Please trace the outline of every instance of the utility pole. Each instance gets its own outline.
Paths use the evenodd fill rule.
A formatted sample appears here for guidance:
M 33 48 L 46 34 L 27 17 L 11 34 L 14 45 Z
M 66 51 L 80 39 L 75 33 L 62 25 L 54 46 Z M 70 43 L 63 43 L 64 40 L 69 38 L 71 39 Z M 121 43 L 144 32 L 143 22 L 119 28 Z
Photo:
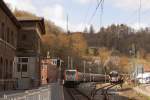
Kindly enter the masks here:
M 67 13 L 67 18 L 66 22 L 67 20 L 66 27 L 67 33 L 69 33 L 69 26 L 68 21 L 69 23 L 69 17 Z
M 68 70 L 70 67 L 70 56 L 68 56 Z
M 92 81 L 91 78 L 91 68 L 89 68 L 90 76 L 90 83 Z
M 71 57 L 71 69 L 73 69 L 73 59 Z
M 84 83 L 85 81 L 85 69 L 86 61 L 82 62 L 84 63 Z
M 104 67 L 105 75 L 105 84 L 106 82 L 106 66 Z
M 134 75 L 134 80 L 136 80 L 137 72 L 138 69 L 137 68 L 135 65 L 136 52 L 136 49 L 135 44 L 132 44 L 132 48 L 130 52 L 132 56 L 132 61 L 133 67 L 134 71 L 133 69 Z M 134 83 L 136 86 L 136 81 Z

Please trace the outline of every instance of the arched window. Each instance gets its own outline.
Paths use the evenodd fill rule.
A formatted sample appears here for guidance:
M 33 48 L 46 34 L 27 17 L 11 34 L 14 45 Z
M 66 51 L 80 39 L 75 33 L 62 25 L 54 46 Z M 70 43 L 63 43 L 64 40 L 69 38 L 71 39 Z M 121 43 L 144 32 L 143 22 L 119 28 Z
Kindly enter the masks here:
M 7 39 L 6 39 L 9 44 L 10 41 L 10 31 L 8 27 L 7 30 Z
M 5 76 L 3 77 L 7 79 L 8 77 L 8 60 L 6 58 L 5 63 L 5 72 L 4 70 Z
M 12 30 L 11 33 L 11 44 L 14 45 L 14 34 Z
M 13 61 L 11 59 L 9 67 L 9 78 L 12 78 L 13 68 Z
M 2 23 L 1 27 L 2 39 L 5 40 L 5 25 L 6 24 Z
M 1 56 L 0 58 L 0 79 L 1 79 L 3 75 L 2 76 L 3 72 L 2 74 L 3 70 L 2 72 L 3 68 L 3 60 Z
M 1 25 L 2 26 L 0 23 L 0 39 L 2 38 L 2 34 L 1 27 L 2 29 Z

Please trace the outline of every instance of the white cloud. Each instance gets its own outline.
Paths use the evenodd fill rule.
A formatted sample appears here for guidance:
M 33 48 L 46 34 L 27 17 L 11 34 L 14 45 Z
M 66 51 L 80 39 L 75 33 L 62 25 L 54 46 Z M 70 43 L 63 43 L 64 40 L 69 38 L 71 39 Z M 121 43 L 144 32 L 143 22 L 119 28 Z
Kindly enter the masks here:
M 65 16 L 64 15 L 64 10 L 62 6 L 58 4 L 57 4 L 55 5 L 54 5 L 50 7 L 49 6 L 44 8 L 43 8 L 41 13 L 48 19 L 62 20 L 63 20 Z
M 60 5 L 60 4 L 56 4 L 52 6 L 43 7 L 45 8 L 41 9 L 41 13 L 38 13 L 43 16 L 47 19 L 48 19 L 52 21 L 57 25 L 63 28 L 67 27 L 66 26 L 66 21 L 65 14 L 63 6 Z
M 141 23 L 139 27 L 139 23 L 133 23 L 128 25 L 136 30 L 140 30 L 139 29 L 148 27 L 148 24 L 142 23 Z
M 122 9 L 130 11 L 128 10 L 132 10 L 131 11 L 138 9 L 139 7 L 139 0 L 111 0 L 113 4 L 117 7 Z M 141 0 L 142 8 L 142 10 L 146 10 L 150 9 L 150 0 Z
M 4 0 L 5 2 L 11 4 L 13 9 L 17 8 L 17 9 L 31 12 L 36 13 L 37 11 L 36 7 L 34 6 L 32 0 L 22 0 L 24 1 L 20 0 Z
M 84 4 L 92 3 L 97 1 L 99 0 L 77 0 L 79 3 Z

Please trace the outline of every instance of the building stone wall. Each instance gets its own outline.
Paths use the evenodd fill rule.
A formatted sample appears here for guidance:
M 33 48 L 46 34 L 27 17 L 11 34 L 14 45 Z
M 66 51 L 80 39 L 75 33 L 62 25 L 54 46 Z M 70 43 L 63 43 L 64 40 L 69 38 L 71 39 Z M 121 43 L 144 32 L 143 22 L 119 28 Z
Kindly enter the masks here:
M 56 62 L 57 64 L 57 59 L 55 59 L 45 58 L 41 60 L 41 84 L 44 85 L 49 83 L 53 83 L 57 82 L 58 76 L 58 68 Z
M 14 80 L 12 76 L 13 70 L 13 63 L 16 51 L 17 37 L 18 32 L 19 28 L 17 26 L 7 14 L 5 13 L 8 13 L 4 11 L 4 8 L 3 10 L 0 4 L 0 90 L 5 90 L 12 89 L 13 87 Z
M 45 29 L 44 20 L 43 18 L 35 19 L 31 19 L 25 20 L 27 19 L 20 20 L 15 17 L 4 2 L 2 1 L 4 0 L 0 0 L 0 91 L 3 90 L 15 89 L 18 84 L 18 82 L 21 82 L 21 85 L 23 85 L 22 83 L 26 84 L 26 80 L 27 80 L 29 85 L 30 83 L 30 79 L 32 79 L 33 87 L 36 86 L 38 86 L 40 82 L 40 67 L 41 47 L 41 35 L 44 34 L 45 34 Z M 26 62 L 24 65 L 24 62 L 22 62 L 21 69 L 18 66 L 18 62 L 17 64 L 16 58 L 22 58 L 20 57 L 25 57 L 29 58 L 29 62 Z M 26 63 L 29 63 L 30 66 L 26 67 Z M 27 71 L 23 73 L 22 73 L 24 67 L 24 71 Z M 21 70 L 18 74 L 18 70 L 20 70 Z M 21 78 L 20 76 L 21 74 Z
M 22 52 L 20 53 L 24 53 L 22 51 L 27 52 L 26 54 L 29 53 L 27 54 L 31 53 L 32 51 L 32 55 L 33 53 L 36 57 L 37 55 L 40 56 L 41 54 L 41 33 L 42 35 L 41 31 L 37 31 L 39 30 L 39 27 L 37 27 L 39 23 L 34 21 L 33 20 L 31 24 L 31 22 L 24 22 L 20 21 L 22 26 L 22 29 L 18 32 L 21 34 L 18 34 L 18 46 L 17 44 L 18 48 L 19 49 L 17 50 Z M 30 55 L 26 55 L 28 56 Z
M 28 69 L 27 74 L 26 72 L 27 77 L 21 77 L 20 79 L 20 74 L 21 72 L 18 73 L 17 70 L 15 70 L 15 73 L 17 73 L 15 77 L 20 80 L 25 81 L 21 88 L 27 88 L 26 83 L 27 84 L 31 84 L 27 86 L 29 87 L 28 88 L 32 88 L 36 87 L 40 85 L 40 68 L 41 52 L 41 36 L 43 31 L 37 31 L 42 29 L 39 29 L 38 24 L 42 23 L 41 22 L 40 18 L 39 20 L 35 19 L 37 20 L 31 19 L 33 20 L 24 19 L 20 20 L 19 18 L 19 22 L 21 23 L 21 29 L 19 30 L 17 46 L 17 58 L 25 57 L 28 58 L 32 58 L 30 59 L 29 60 L 28 65 Z M 27 79 L 28 77 L 28 80 L 32 80 L 30 81 L 26 81 Z M 15 67 L 17 68 L 17 63 Z M 26 78 L 25 80 L 23 79 Z

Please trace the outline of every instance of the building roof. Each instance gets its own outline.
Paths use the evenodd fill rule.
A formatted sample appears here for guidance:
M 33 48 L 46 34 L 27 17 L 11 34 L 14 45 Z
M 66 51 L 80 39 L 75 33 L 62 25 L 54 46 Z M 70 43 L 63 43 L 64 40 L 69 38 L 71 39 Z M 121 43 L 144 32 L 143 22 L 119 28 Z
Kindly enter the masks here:
M 26 23 L 31 22 L 37 22 L 39 24 L 42 31 L 42 34 L 45 34 L 46 33 L 45 29 L 44 18 L 40 17 L 35 17 L 31 18 L 30 16 L 30 18 L 26 17 L 17 17 L 17 18 L 20 23 L 24 22 L 28 22 Z
M 12 21 L 18 28 L 20 28 L 20 24 L 17 20 L 16 18 L 11 11 L 4 2 L 3 0 L 0 0 L 0 7 L 6 14 Z

